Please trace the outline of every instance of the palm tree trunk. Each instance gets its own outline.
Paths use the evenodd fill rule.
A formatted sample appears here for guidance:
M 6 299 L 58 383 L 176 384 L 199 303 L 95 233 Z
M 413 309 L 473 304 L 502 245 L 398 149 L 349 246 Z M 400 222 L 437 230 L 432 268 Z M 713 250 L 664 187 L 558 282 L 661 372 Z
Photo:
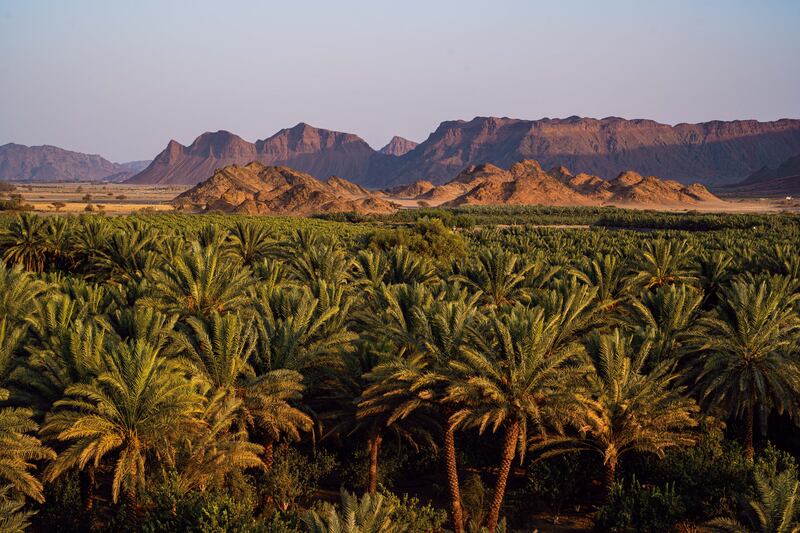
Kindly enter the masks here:
M 458 474 L 456 458 L 455 437 L 455 427 L 447 420 L 444 438 L 444 448 L 449 491 L 451 499 L 451 515 L 454 533 L 463 533 L 464 529 L 463 520 L 463 515 Z
M 369 449 L 369 491 L 370 494 L 375 494 L 377 490 L 378 466 L 378 456 L 380 447 L 382 440 L 382 436 L 377 428 L 374 428 L 370 435 L 368 443 Z
M 753 435 L 754 429 L 754 409 L 750 408 L 744 412 L 745 423 L 744 448 L 745 457 L 748 461 L 752 461 L 754 458 L 754 439 Z
M 487 521 L 487 527 L 490 533 L 494 533 L 498 524 L 500 511 L 504 497 L 505 489 L 512 462 L 516 454 L 517 439 L 519 434 L 519 422 L 513 421 L 506 429 L 499 473 L 493 499 Z
M 94 500 L 95 478 L 95 471 L 93 465 L 88 465 L 87 469 L 80 472 L 80 481 L 82 486 L 83 502 L 83 510 L 87 515 L 92 511 Z
M 270 471 L 274 462 L 274 444 L 272 440 L 268 439 L 264 445 L 264 456 L 263 460 L 265 467 L 266 471 Z
M 128 524 L 136 524 L 138 521 L 138 514 L 137 501 L 136 488 L 132 486 L 126 490 L 126 517 Z
M 606 499 L 609 500 L 616 478 L 616 472 L 617 462 L 616 458 L 611 458 L 604 464 L 605 470 L 605 483 Z

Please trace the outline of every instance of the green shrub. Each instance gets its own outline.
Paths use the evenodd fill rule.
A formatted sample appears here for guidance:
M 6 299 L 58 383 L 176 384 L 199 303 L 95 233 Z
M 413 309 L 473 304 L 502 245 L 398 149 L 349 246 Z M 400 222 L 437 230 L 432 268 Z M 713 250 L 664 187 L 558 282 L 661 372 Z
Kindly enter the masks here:
M 268 473 L 258 476 L 256 484 L 259 490 L 261 500 L 267 503 L 269 507 L 284 512 L 295 507 L 299 499 L 311 499 L 318 485 L 319 480 L 331 472 L 336 466 L 336 461 L 332 455 L 324 451 L 315 451 L 310 457 L 305 455 L 294 448 L 284 443 L 275 450 L 273 464 Z
M 429 533 L 441 531 L 442 526 L 447 519 L 447 514 L 444 510 L 435 508 L 428 504 L 422 505 L 418 499 L 405 494 L 401 497 L 386 491 L 383 493 L 388 504 L 393 507 L 392 520 L 400 527 L 404 527 L 408 532 Z
M 634 476 L 629 484 L 615 483 L 611 489 L 607 503 L 599 509 L 596 518 L 595 527 L 597 531 L 613 533 L 662 533 L 670 531 L 683 517 L 684 509 L 680 498 L 671 485 L 660 487 L 643 486 Z

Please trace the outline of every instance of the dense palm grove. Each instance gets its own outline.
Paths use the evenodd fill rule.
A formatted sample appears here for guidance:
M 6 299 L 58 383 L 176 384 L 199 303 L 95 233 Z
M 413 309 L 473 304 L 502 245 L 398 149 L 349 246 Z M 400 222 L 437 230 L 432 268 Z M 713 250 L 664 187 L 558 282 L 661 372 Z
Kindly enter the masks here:
M 800 400 L 800 223 L 792 216 L 740 217 L 611 213 L 616 226 L 709 229 L 695 232 L 548 228 L 525 224 L 525 217 L 570 216 L 571 211 L 462 211 L 359 221 L 199 216 L 47 217 L 25 214 L 3 219 L 0 251 L 0 531 L 312 531 L 316 532 L 527 531 L 569 519 L 603 531 L 796 531 L 800 526 L 798 469 Z

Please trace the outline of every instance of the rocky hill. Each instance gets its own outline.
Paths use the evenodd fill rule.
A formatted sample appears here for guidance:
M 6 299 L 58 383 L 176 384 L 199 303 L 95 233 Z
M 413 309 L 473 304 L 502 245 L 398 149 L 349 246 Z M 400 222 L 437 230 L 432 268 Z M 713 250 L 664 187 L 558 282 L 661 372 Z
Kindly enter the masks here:
M 419 144 L 415 142 L 398 136 L 394 136 L 389 143 L 378 151 L 382 154 L 396 156 L 402 156 L 414 149 Z
M 726 192 L 740 195 L 768 197 L 800 196 L 800 154 L 788 159 L 775 168 L 764 167 L 752 174 L 745 180 L 727 189 Z
M 114 163 L 98 155 L 91 155 L 47 145 L 39 146 L 28 146 L 10 143 L 0 147 L 0 181 L 50 182 L 81 181 L 121 181 L 130 177 L 146 166 L 146 162 Z
M 725 204 L 700 184 L 684 185 L 675 181 L 643 176 L 635 172 L 627 171 L 610 180 L 583 173 L 574 175 L 564 167 L 556 167 L 546 172 L 536 160 L 523 160 L 510 166 L 507 170 L 491 164 L 470 166 L 448 183 L 438 186 L 429 186 L 429 182 L 420 182 L 404 188 L 386 191 L 387 196 L 412 200 L 423 200 L 430 203 L 449 207 L 469 205 L 552 205 L 557 206 L 612 205 L 651 208 L 678 208 L 711 207 Z
M 266 166 L 258 162 L 252 162 L 244 166 L 231 165 L 218 170 L 208 179 L 175 198 L 173 205 L 182 210 L 199 211 L 219 210 L 224 212 L 250 214 L 276 214 L 307 215 L 317 213 L 348 212 L 373 213 L 386 213 L 395 211 L 396 205 L 354 184 L 334 176 L 325 181 L 321 181 L 308 174 L 284 166 Z
M 695 124 L 666 125 L 650 120 L 628 120 L 612 117 L 601 119 L 573 117 L 562 119 L 525 120 L 508 118 L 478 117 L 468 121 L 444 121 L 425 141 L 412 147 L 412 142 L 397 138 L 377 152 L 356 135 L 315 128 L 303 123 L 252 144 L 229 132 L 204 133 L 188 147 L 172 141 L 147 169 L 131 179 L 131 183 L 196 184 L 211 175 L 215 169 L 256 160 L 268 165 L 287 165 L 320 178 L 335 175 L 367 187 L 384 188 L 408 184 L 422 179 L 440 185 L 470 165 L 486 163 L 507 167 L 520 160 L 535 159 L 547 168 L 564 164 L 577 172 L 609 179 L 632 167 L 645 174 L 685 182 L 693 180 L 721 184 L 739 181 L 757 168 L 778 165 L 787 158 L 800 152 L 800 120 L 780 120 L 772 122 L 742 121 L 717 121 Z

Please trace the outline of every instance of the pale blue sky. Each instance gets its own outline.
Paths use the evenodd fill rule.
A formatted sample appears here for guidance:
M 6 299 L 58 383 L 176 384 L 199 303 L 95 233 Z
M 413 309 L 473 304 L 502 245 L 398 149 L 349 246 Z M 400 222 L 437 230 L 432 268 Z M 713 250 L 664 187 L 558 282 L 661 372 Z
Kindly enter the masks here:
M 396 134 L 421 142 L 443 120 L 489 115 L 531 118 L 571 116 L 650 118 L 669 123 L 742 118 L 769 120 L 800 115 L 800 0 L 501 1 L 409 0 L 403 2 L 363 1 L 204 1 L 0 0 L 0 143 L 51 144 L 101 155 L 117 161 L 152 158 L 172 137 L 186 145 L 205 130 L 230 129 L 252 142 L 303 120 L 316 126 L 359 134 L 377 149 Z

